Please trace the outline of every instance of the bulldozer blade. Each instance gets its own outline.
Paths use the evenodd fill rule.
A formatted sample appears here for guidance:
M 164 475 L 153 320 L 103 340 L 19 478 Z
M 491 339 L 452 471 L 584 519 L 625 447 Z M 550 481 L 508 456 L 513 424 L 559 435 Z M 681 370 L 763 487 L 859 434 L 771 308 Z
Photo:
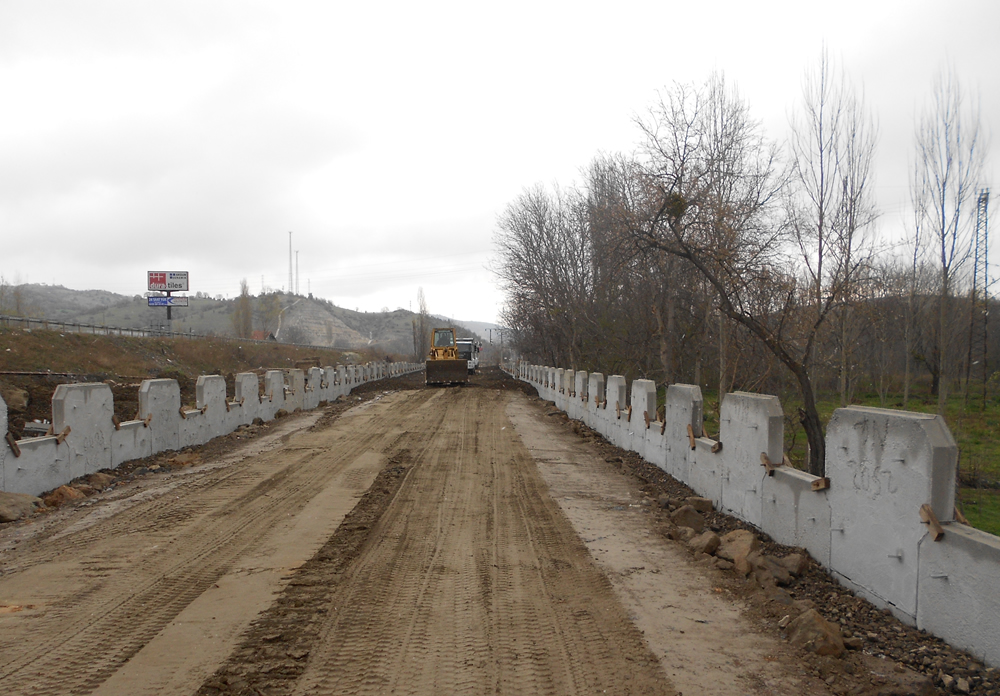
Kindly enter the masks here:
M 465 384 L 468 380 L 468 362 L 463 359 L 440 359 L 426 361 L 425 372 L 426 384 Z

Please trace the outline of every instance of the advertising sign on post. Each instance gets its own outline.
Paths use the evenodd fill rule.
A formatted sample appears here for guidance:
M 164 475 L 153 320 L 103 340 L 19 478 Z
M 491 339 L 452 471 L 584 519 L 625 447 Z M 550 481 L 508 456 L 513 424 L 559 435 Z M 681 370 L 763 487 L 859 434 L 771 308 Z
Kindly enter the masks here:
M 156 296 L 149 296 L 147 299 L 149 307 L 188 307 L 188 297 Z
M 189 276 L 187 271 L 148 271 L 148 291 L 163 291 L 172 292 L 189 290 Z

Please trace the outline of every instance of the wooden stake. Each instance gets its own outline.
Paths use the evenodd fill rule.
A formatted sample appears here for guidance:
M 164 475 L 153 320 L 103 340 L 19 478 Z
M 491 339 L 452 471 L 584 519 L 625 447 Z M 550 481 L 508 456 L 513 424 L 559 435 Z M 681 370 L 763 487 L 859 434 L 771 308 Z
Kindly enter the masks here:
M 179 409 L 179 413 L 182 419 L 187 419 L 187 416 L 185 410 L 183 406 L 182 405 Z
M 967 519 L 957 507 L 955 507 L 954 512 L 954 517 L 956 521 L 963 525 L 970 526 L 970 525 Z
M 71 431 L 71 426 L 66 426 L 60 434 L 56 436 L 57 444 L 62 444 Z
M 118 415 L 113 414 L 112 418 L 112 422 L 114 426 L 116 431 L 119 431 L 121 426 L 120 419 L 116 416 Z
M 768 456 L 766 452 L 761 452 L 760 455 L 761 465 L 765 467 L 768 476 L 772 476 L 773 477 L 775 469 L 781 466 L 780 462 L 777 464 L 770 461 Z
M 6 432 L 5 439 L 11 449 L 13 453 L 16 458 L 21 456 L 21 452 L 16 440 L 10 432 Z
M 650 419 L 648 411 L 644 411 L 643 414 L 644 419 L 645 423 L 645 428 L 649 430 L 650 423 Z
M 945 532 L 938 520 L 931 506 L 925 503 L 920 508 L 919 512 L 922 522 L 928 525 L 929 531 L 934 541 L 940 541 L 943 537 Z
M 822 477 L 813 481 L 810 488 L 814 491 L 818 491 L 828 489 L 830 488 L 830 480 L 826 477 Z
M 723 450 L 723 444 L 721 440 L 715 442 L 715 444 L 711 447 L 711 451 L 713 454 L 717 454 Z
M 696 450 L 695 437 L 693 432 L 693 428 L 691 424 L 687 424 L 687 433 L 689 441 L 689 445 L 691 450 Z
M 632 410 L 632 405 L 629 405 L 627 409 L 627 422 L 631 421 Z

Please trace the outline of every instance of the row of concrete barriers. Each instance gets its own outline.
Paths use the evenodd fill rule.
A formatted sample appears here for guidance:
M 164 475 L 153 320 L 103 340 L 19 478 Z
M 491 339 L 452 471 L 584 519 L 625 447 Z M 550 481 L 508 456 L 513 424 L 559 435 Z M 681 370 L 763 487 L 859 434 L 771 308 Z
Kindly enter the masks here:
M 827 427 L 825 478 L 820 478 L 782 464 L 784 416 L 778 397 L 738 392 L 725 395 L 720 412 L 720 431 L 713 439 L 703 432 L 703 401 L 699 386 L 677 384 L 667 387 L 663 414 L 658 416 L 656 384 L 649 380 L 634 380 L 628 391 L 625 377 L 520 363 L 509 367 L 515 377 L 533 384 L 541 397 L 598 432 L 617 446 L 632 450 L 715 503 L 716 508 L 748 522 L 782 544 L 803 547 L 847 587 L 910 624 L 934 634 L 996 666 L 1000 666 L 1000 538 L 954 521 L 958 447 L 940 416 L 866 407 L 849 407 L 836 410 Z M 928 504 L 945 533 L 932 535 L 920 512 Z
M 279 411 L 309 410 L 349 393 L 360 384 L 422 370 L 423 364 L 378 362 L 370 364 L 266 371 L 262 391 L 256 373 L 236 374 L 234 394 L 229 398 L 223 376 L 199 376 L 196 386 L 196 409 L 182 409 L 179 385 L 174 379 L 145 379 L 139 388 L 137 420 L 120 422 L 114 416 L 112 389 L 105 383 L 64 384 L 57 386 L 52 401 L 52 435 L 0 443 L 0 491 L 38 495 L 79 477 L 104 469 L 113 469 L 124 462 L 203 443 L 257 420 L 271 421 Z M 0 398 L 0 432 L 7 433 L 7 406 Z

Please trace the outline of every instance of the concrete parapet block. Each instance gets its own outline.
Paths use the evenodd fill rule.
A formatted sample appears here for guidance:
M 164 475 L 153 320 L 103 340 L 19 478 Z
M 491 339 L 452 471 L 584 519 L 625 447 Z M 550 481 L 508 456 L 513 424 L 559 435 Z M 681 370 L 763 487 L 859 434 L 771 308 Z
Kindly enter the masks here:
M 112 467 L 116 468 L 125 462 L 146 457 L 152 455 L 152 432 L 143 421 L 129 421 L 121 424 L 120 429 L 112 433 Z
M 332 402 L 336 397 L 336 369 L 332 366 L 325 366 L 322 373 L 321 392 L 321 401 Z
M 139 392 L 139 418 L 147 423 L 152 435 L 151 445 L 153 454 L 168 450 L 176 450 L 180 448 L 180 389 L 176 381 L 171 379 L 143 380 Z
M 260 416 L 263 420 L 268 421 L 273 420 L 277 411 L 286 408 L 285 402 L 284 373 L 280 370 L 269 370 L 265 372 L 264 381 L 264 395 L 261 401 L 260 410 Z
M 284 369 L 286 387 L 285 392 L 285 409 L 290 413 L 304 408 L 305 380 L 305 375 L 303 370 L 296 368 Z
M 765 454 L 771 462 L 781 463 L 783 455 L 783 414 L 778 397 L 742 392 L 726 393 L 720 412 L 720 439 L 723 444 L 722 501 L 723 509 L 758 527 L 762 524 L 761 513 L 762 486 L 767 470 L 762 464 L 761 454 Z
M 235 428 L 235 424 L 231 425 L 229 416 L 230 410 L 227 404 L 227 399 L 225 379 L 218 375 L 200 375 L 196 383 L 196 407 L 202 414 L 206 432 L 209 439 L 230 433 Z
M 644 430 L 647 423 L 654 423 L 657 419 L 657 393 L 655 381 L 644 379 L 637 379 L 632 382 L 631 393 L 632 421 L 638 419 Z
M 957 647 L 967 650 L 994 667 L 1000 667 L 1000 595 L 997 591 L 997 579 L 1000 575 L 1000 537 L 956 523 L 946 523 L 944 537 L 936 542 L 930 534 L 920 539 L 919 554 L 917 626 L 943 638 Z
M 606 399 L 609 409 L 615 409 L 619 412 L 626 409 L 628 404 L 627 400 L 626 381 L 624 376 L 618 375 L 612 375 L 607 378 L 606 389 Z
M 765 476 L 763 480 L 760 528 L 779 543 L 805 548 L 815 560 L 828 567 L 830 562 L 831 524 L 831 510 L 826 490 L 812 490 L 817 477 L 794 468 L 782 467 L 775 470 L 772 477 Z
M 72 472 L 70 465 L 70 452 L 64 441 L 60 446 L 55 436 L 25 439 L 17 441 L 21 456 L 15 458 L 11 452 L 5 453 L 3 475 L 4 491 L 14 493 L 23 493 L 38 496 L 63 484 L 80 475 Z
M 606 394 L 605 389 L 605 379 L 602 373 L 593 372 L 588 375 L 588 399 L 591 404 L 604 403 Z
M 347 379 L 347 375 L 346 366 L 337 364 L 339 365 L 335 366 L 336 372 L 336 384 L 341 385 L 345 384 Z
M 69 467 L 73 478 L 95 472 L 112 466 L 111 447 L 111 434 L 115 431 L 113 397 L 109 385 L 101 383 L 61 384 L 57 386 L 52 398 L 52 421 L 54 434 L 58 436 L 70 429 L 63 442 L 69 449 Z
M 318 367 L 311 367 L 305 375 L 305 382 L 303 398 L 303 408 L 306 410 L 312 410 L 317 408 L 322 398 L 323 370 Z
M 831 510 L 831 546 L 830 567 L 844 583 L 860 592 L 878 605 L 890 607 L 900 618 L 914 623 L 917 611 L 918 547 L 927 530 L 919 515 L 920 506 L 928 502 L 941 522 L 949 521 L 953 518 L 957 451 L 955 441 L 940 416 L 864 407 L 849 407 L 835 410 L 827 429 L 826 472 L 830 482 L 829 499 Z
M 574 392 L 576 401 L 581 404 L 585 404 L 588 399 L 588 393 L 589 379 L 587 371 L 576 371 L 574 378 Z
M 666 452 L 665 471 L 678 480 L 690 484 L 689 473 L 692 456 L 688 426 L 692 427 L 692 434 L 697 438 L 702 435 L 703 413 L 703 399 L 700 387 L 694 385 L 674 384 L 668 386 L 665 394 L 664 421 L 664 445 Z
M 627 386 L 625 377 L 620 375 L 612 375 L 607 378 L 606 387 L 606 398 L 607 404 L 606 413 L 609 423 L 609 432 L 608 439 L 617 446 L 629 450 L 630 439 L 627 418 Z
M 566 370 L 560 367 L 556 368 L 556 391 L 561 394 L 565 393 L 566 389 Z
M 260 388 L 258 376 L 253 373 L 240 373 L 235 376 L 234 403 L 240 404 L 238 415 L 238 425 L 247 425 L 260 415 Z
M 346 366 L 346 382 L 348 385 L 352 385 L 356 383 L 357 368 L 353 365 Z
M 695 442 L 695 450 L 688 449 L 688 478 L 685 482 L 701 496 L 711 499 L 716 509 L 722 509 L 723 481 L 724 465 L 722 452 L 713 452 L 712 449 L 716 442 L 707 438 L 697 438 Z

